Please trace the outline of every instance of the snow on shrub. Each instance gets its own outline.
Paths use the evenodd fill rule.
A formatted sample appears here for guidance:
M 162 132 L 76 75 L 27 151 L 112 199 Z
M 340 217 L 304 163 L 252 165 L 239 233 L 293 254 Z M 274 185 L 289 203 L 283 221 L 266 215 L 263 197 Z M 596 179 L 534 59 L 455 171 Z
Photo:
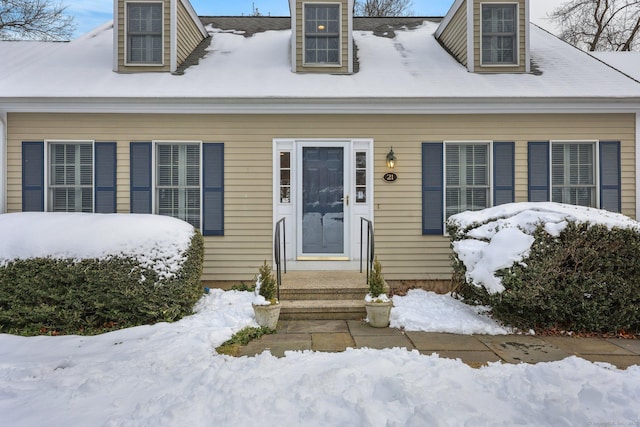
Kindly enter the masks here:
M 43 333 L 54 334 L 91 334 L 114 329 L 164 321 L 173 321 L 192 313 L 194 305 L 202 295 L 203 289 L 200 282 L 203 257 L 203 242 L 201 234 L 186 222 L 165 216 L 120 214 L 37 213 L 0 214 L 0 235 L 4 236 L 0 244 L 0 331 L 28 335 Z
M 450 217 L 446 225 L 452 241 L 454 272 L 454 280 L 460 288 L 460 292 L 467 300 L 491 306 L 496 317 L 517 327 L 544 328 L 558 326 L 572 329 L 616 332 L 622 329 L 640 329 L 640 312 L 637 308 L 640 300 L 640 223 L 623 215 L 597 209 L 552 203 L 513 203 L 474 212 L 466 212 Z
M 185 260 L 185 254 L 195 230 L 189 223 L 168 216 L 137 214 L 103 214 L 27 212 L 0 215 L 0 235 L 2 239 L 0 246 L 0 267 L 5 266 L 7 262 L 19 259 L 45 258 L 78 260 L 87 259 L 105 260 L 114 257 L 130 257 L 136 259 L 142 268 L 150 268 L 157 272 L 160 279 L 172 278 Z

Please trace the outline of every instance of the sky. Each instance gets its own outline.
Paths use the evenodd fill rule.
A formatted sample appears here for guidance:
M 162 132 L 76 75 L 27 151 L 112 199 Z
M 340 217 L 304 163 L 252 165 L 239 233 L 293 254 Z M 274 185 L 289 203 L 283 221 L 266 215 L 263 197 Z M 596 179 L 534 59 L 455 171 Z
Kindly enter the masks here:
M 191 0 L 191 4 L 199 16 L 233 16 L 250 15 L 255 7 L 262 15 L 281 16 L 289 16 L 289 0 Z M 63 0 L 64 4 L 68 6 L 67 12 L 74 16 L 77 26 L 74 36 L 76 37 L 112 19 L 113 0 Z M 412 0 L 413 16 L 444 16 L 455 0 Z M 533 0 L 532 3 L 542 4 L 546 3 L 555 6 L 560 0 Z

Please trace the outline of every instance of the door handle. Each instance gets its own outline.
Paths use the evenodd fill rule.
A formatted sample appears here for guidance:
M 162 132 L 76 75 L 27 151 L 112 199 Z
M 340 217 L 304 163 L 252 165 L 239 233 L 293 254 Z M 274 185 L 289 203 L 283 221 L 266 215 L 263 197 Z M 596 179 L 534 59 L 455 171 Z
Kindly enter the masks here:
M 350 205 L 349 204 L 349 195 L 345 195 L 341 200 L 341 201 L 345 202 L 346 206 Z

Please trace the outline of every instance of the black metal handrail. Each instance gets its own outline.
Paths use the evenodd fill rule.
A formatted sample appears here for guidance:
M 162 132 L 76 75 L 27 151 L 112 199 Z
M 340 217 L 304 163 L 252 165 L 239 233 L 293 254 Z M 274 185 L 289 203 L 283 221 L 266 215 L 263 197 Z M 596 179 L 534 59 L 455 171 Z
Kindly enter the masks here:
M 284 272 L 286 275 L 286 237 L 285 216 L 275 223 L 274 242 L 274 256 L 276 268 L 277 292 L 277 299 L 280 300 L 280 292 L 282 268 L 284 265 Z M 281 252 L 284 256 L 284 262 L 282 259 Z
M 361 216 L 360 239 L 361 243 L 360 248 L 360 273 L 364 272 L 362 266 L 363 258 L 363 245 L 364 241 L 363 237 L 363 227 L 366 223 L 367 226 L 366 245 L 366 276 L 367 284 L 369 281 L 369 277 L 372 270 L 375 256 L 375 246 L 373 225 L 372 221 L 369 220 Z

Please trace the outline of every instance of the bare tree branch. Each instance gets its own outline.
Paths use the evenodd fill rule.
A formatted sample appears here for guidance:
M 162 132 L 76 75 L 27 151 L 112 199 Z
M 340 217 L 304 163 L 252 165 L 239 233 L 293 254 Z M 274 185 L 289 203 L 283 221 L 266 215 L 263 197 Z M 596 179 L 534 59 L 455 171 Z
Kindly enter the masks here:
M 73 17 L 64 14 L 66 8 L 62 4 L 54 3 L 50 0 L 0 0 L 0 40 L 14 40 L 18 39 L 39 40 L 69 40 L 75 28 Z
M 561 29 L 560 38 L 582 49 L 591 51 L 600 50 L 636 50 L 640 48 L 640 0 L 568 0 L 550 14 L 551 19 L 557 22 Z
M 356 0 L 355 5 L 355 16 L 379 17 L 390 16 L 390 17 L 405 16 L 409 16 L 413 14 L 411 7 L 412 5 L 412 0 Z

